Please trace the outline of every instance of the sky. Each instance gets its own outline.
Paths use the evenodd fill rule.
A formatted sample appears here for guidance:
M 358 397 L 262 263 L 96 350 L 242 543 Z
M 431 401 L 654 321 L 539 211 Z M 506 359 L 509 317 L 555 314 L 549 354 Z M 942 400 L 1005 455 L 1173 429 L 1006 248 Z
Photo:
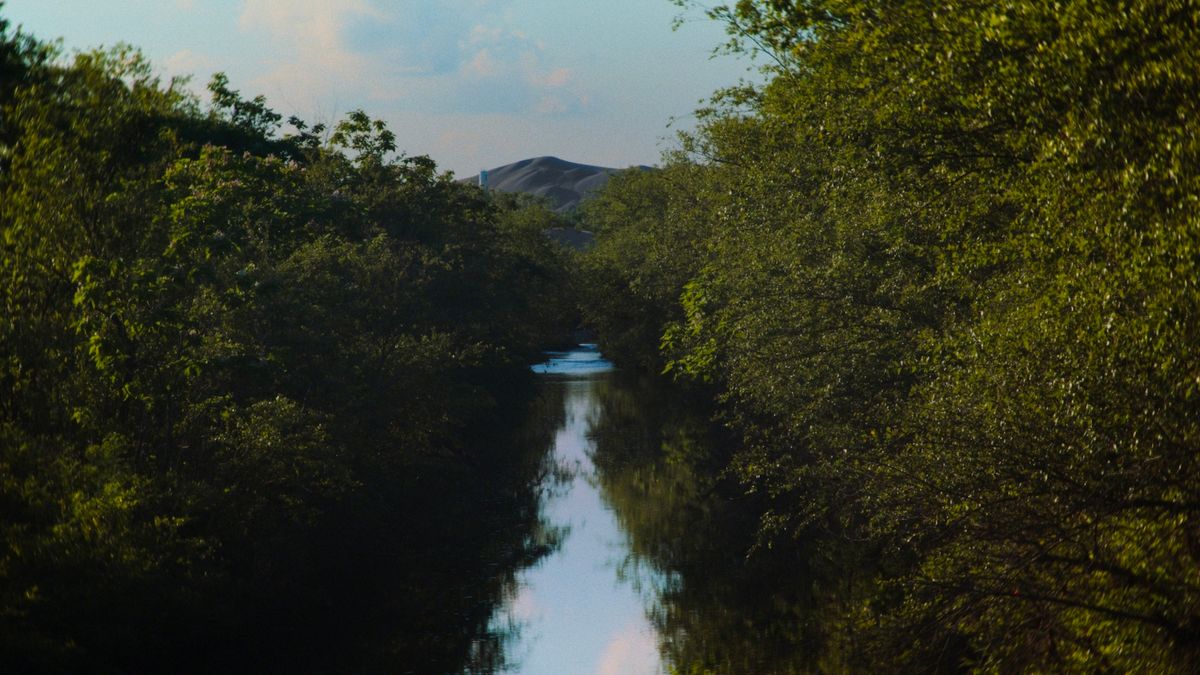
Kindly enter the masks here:
M 659 163 L 662 152 L 675 146 L 675 131 L 692 127 L 692 112 L 714 91 L 755 75 L 751 61 L 727 56 L 712 58 L 711 51 L 725 39 L 723 28 L 696 10 L 682 11 L 668 0 L 0 0 L 2 16 L 43 40 L 61 38 L 68 52 L 127 42 L 140 48 L 165 76 L 192 75 L 191 88 L 201 92 L 213 72 L 226 72 L 232 86 L 248 98 L 262 93 L 277 112 L 327 124 L 358 108 L 388 123 L 405 154 L 429 154 L 441 167 L 463 176 L 531 157 L 550 155 L 577 162 L 614 167 Z M 671 25 L 682 14 L 685 20 L 677 31 Z

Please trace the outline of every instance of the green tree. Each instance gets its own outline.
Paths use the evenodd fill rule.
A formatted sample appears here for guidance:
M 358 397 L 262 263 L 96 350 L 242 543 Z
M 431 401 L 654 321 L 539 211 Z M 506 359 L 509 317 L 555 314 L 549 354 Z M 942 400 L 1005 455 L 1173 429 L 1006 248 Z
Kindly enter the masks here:
M 64 57 L 30 38 L 0 32 L 3 167 L 0 171 L 0 301 L 0 615 L 0 668 L 20 672 L 141 672 L 181 666 L 210 672 L 236 660 L 247 670 L 284 667 L 346 668 L 351 661 L 384 670 L 419 663 L 436 672 L 459 670 L 477 656 L 499 667 L 498 636 L 487 621 L 519 569 L 548 550 L 536 533 L 540 445 L 516 448 L 505 440 L 531 398 L 529 361 L 546 341 L 567 329 L 539 302 L 549 290 L 566 288 L 566 258 L 521 223 L 536 213 L 455 182 L 426 157 L 393 157 L 394 138 L 384 125 L 356 111 L 324 143 L 321 129 L 293 119 L 291 135 L 279 136 L 281 118 L 261 97 L 247 100 L 215 75 L 207 110 L 128 47 Z
M 866 542 L 881 566 L 862 568 L 843 620 L 866 636 L 862 662 L 922 668 L 934 662 L 983 670 L 1029 669 L 1190 671 L 1195 668 L 1193 514 L 1195 389 L 1192 341 L 1195 333 L 1195 133 L 1197 9 L 1186 3 L 1147 1 L 1116 8 L 1087 2 L 1006 4 L 748 1 L 710 11 L 729 27 L 731 49 L 764 55 L 769 82 L 722 92 L 684 147 L 705 176 L 665 202 L 693 217 L 696 258 L 654 298 L 618 281 L 597 325 L 646 327 L 633 339 L 643 350 L 661 346 L 670 371 L 715 383 L 723 417 L 739 434 L 743 447 L 731 461 L 748 492 L 765 496 L 760 533 L 767 543 L 800 537 L 819 555 L 838 559 Z M 648 249 L 673 237 L 601 200 L 598 206 L 629 227 L 601 230 L 596 279 L 631 279 Z M 637 322 L 621 317 L 627 306 L 639 306 Z

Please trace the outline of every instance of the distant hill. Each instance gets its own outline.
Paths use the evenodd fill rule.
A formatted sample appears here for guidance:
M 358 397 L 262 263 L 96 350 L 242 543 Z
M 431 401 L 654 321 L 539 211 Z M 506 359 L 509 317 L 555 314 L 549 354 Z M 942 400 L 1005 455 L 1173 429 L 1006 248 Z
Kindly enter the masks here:
M 546 156 L 524 160 L 488 170 L 488 189 L 506 192 L 518 192 L 547 197 L 553 205 L 555 211 L 562 213 L 575 208 L 586 196 L 605 185 L 613 174 L 621 170 L 571 162 L 554 157 Z M 461 179 L 463 182 L 478 183 L 478 176 Z

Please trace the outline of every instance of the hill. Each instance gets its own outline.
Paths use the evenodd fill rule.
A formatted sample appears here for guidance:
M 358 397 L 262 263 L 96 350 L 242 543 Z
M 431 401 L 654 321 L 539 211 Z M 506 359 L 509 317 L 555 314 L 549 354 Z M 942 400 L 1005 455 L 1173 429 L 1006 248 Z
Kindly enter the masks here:
M 556 212 L 563 213 L 574 208 L 591 193 L 606 184 L 611 176 L 622 169 L 611 168 L 570 162 L 556 157 L 544 156 L 520 161 L 488 170 L 488 188 L 505 192 L 518 192 L 547 197 L 551 201 Z M 462 180 L 474 183 L 478 181 L 477 175 Z

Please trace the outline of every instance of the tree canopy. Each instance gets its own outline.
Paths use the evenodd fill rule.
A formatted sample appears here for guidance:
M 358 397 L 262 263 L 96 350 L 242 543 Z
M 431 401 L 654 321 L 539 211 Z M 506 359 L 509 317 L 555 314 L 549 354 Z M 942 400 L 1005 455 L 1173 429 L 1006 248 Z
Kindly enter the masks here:
M 746 0 L 709 11 L 729 26 L 731 49 L 760 53 L 768 82 L 719 92 L 696 133 L 683 137 L 683 155 L 666 171 L 613 182 L 595 204 L 598 236 L 592 272 L 611 297 L 590 306 L 606 350 L 620 361 L 657 368 L 715 389 L 721 419 L 738 432 L 740 449 L 730 461 L 746 492 L 768 497 L 760 512 L 760 552 L 789 541 L 819 542 L 814 557 L 876 557 L 827 621 L 828 647 L 848 669 L 950 667 L 986 671 L 1037 670 L 1190 672 L 1200 663 L 1195 630 L 1200 566 L 1198 355 L 1198 276 L 1200 5 L 1167 0 L 1112 4 Z M 629 208 L 648 198 L 654 208 Z
M 535 536 L 540 459 L 532 448 L 504 441 L 530 396 L 528 362 L 564 334 L 565 254 L 547 243 L 528 212 L 540 206 L 489 196 L 456 182 L 427 158 L 397 155 L 394 134 L 359 110 L 328 130 L 292 118 L 289 131 L 263 98 L 246 99 L 220 74 L 212 78 L 207 106 L 173 82 L 163 82 L 132 47 L 67 55 L 0 24 L 0 549 L 0 670 L 15 672 L 141 672 L 190 670 L 348 667 L 350 655 L 364 666 L 446 672 L 501 659 L 489 617 L 506 592 L 503 582 L 547 550 Z

